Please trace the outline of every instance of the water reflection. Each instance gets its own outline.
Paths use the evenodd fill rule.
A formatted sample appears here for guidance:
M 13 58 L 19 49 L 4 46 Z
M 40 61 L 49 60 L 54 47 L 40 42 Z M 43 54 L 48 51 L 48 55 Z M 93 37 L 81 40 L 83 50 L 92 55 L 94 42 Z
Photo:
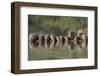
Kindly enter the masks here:
M 41 48 L 39 47 L 44 48 L 57 48 L 57 47 L 61 48 L 65 47 L 71 50 L 72 50 L 76 48 L 80 49 L 81 50 L 85 48 L 87 48 L 87 43 L 86 42 L 81 40 L 79 41 L 75 41 L 71 40 L 67 42 L 60 42 L 62 41 L 57 42 L 49 41 L 51 42 L 44 41 L 46 42 L 39 42 L 39 40 L 38 40 L 34 42 L 30 42 L 29 40 L 29 48 Z
M 31 37 L 32 40 L 29 40 L 29 47 L 28 51 L 29 49 L 28 54 L 28 60 L 43 60 L 58 59 L 69 59 L 82 58 L 86 58 L 88 57 L 87 54 L 88 56 L 87 48 L 87 44 L 88 46 L 87 40 L 78 39 L 70 40 L 69 41 L 68 37 L 64 36 L 58 36 L 60 37 L 52 35 L 51 36 L 47 34 L 44 36 L 42 34 L 38 36 L 34 36 L 34 38 Z

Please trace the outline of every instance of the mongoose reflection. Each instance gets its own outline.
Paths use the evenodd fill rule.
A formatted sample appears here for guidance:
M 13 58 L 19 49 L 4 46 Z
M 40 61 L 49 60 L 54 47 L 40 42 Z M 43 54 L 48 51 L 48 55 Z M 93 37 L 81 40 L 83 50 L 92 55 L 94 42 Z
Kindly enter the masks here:
M 82 48 L 86 47 L 88 41 L 88 37 L 87 34 L 82 31 L 79 30 L 78 32 L 68 32 L 67 35 L 56 35 L 52 33 L 50 34 L 41 34 L 33 33 L 29 34 L 29 47 L 32 48 L 37 47 L 35 48 L 40 47 L 51 48 L 58 47 L 62 47 L 63 46 L 68 47 L 72 49 L 76 46 L 80 46 L 78 47 Z

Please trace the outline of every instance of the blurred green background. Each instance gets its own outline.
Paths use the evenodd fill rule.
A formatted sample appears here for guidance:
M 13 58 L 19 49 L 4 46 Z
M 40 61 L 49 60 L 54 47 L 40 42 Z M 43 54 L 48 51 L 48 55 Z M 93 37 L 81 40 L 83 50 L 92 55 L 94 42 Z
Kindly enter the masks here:
M 88 20 L 88 18 L 86 17 L 79 17 L 63 16 L 52 16 L 36 15 L 28 15 L 28 34 L 33 33 L 53 33 L 59 35 L 67 35 L 65 34 L 69 31 L 76 31 L 80 29 L 82 29 L 86 32 L 87 32 Z M 61 48 L 57 47 L 59 48 L 51 48 L 53 49 L 47 48 L 28 48 L 28 60 L 45 60 L 50 59 L 48 60 L 53 59 L 64 59 L 79 58 L 87 58 L 87 48 L 81 49 L 80 52 L 78 48 L 77 50 L 77 46 L 75 49 L 69 49 L 65 47 L 59 47 Z
M 63 34 L 64 34 L 69 31 L 77 31 L 79 29 L 84 29 L 82 30 L 87 31 L 87 24 L 88 18 L 86 17 L 76 17 L 62 16 L 43 16 L 39 15 L 41 16 L 37 15 L 39 16 L 35 15 L 29 15 L 28 18 L 29 21 L 28 22 L 29 26 L 28 33 L 36 32 L 40 33 L 38 32 L 48 33 Z

